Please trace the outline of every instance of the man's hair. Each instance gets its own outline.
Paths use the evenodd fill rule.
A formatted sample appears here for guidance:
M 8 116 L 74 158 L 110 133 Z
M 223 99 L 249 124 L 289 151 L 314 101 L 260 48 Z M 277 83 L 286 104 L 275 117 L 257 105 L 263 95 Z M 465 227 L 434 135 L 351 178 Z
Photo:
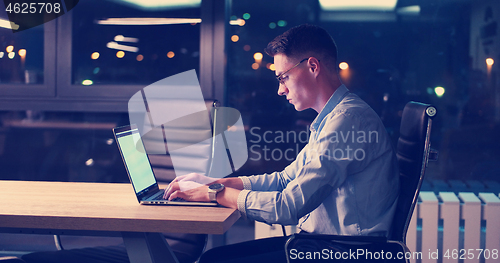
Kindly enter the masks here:
M 325 29 L 314 25 L 304 24 L 292 28 L 280 35 L 270 42 L 265 50 L 267 54 L 273 57 L 278 54 L 283 54 L 290 58 L 304 59 L 300 56 L 311 55 L 323 62 L 332 69 L 336 69 L 337 53 L 337 47 L 333 39 Z

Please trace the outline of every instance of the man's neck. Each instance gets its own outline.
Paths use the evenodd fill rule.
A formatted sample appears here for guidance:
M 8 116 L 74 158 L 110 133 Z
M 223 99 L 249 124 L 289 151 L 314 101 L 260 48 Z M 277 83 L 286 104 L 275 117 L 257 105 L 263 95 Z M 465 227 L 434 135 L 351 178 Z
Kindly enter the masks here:
M 324 85 L 321 85 L 322 88 L 319 89 L 316 106 L 312 107 L 315 111 L 319 113 L 325 106 L 328 101 L 334 93 L 342 84 L 338 78 L 333 78 L 333 79 Z

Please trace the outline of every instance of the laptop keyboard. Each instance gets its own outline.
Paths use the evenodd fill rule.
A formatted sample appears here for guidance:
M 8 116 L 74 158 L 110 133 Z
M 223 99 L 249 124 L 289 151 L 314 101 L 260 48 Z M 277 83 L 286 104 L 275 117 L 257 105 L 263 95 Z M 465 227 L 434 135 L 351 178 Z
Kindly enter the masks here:
M 163 198 L 163 194 L 161 194 L 151 200 L 167 200 Z M 169 201 L 186 201 L 185 199 L 178 197 L 176 198 L 175 198 Z
M 164 200 L 163 197 L 163 195 L 158 195 L 158 196 L 152 199 L 153 200 Z

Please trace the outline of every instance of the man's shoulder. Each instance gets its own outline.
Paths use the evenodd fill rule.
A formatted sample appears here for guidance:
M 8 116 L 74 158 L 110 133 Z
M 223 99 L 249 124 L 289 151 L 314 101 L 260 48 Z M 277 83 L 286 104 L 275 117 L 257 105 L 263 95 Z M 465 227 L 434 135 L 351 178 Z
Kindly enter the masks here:
M 342 114 L 348 116 L 362 116 L 367 115 L 376 114 L 370 106 L 356 94 L 350 93 L 345 96 L 339 104 L 332 110 L 331 114 L 333 115 Z

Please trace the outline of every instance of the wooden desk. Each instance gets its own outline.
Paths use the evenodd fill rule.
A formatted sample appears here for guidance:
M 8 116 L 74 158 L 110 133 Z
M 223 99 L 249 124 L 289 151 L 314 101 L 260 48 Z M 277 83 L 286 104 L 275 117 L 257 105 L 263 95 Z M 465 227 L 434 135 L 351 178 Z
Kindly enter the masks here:
M 111 235 L 122 235 L 131 262 L 178 262 L 160 232 L 211 234 L 222 234 L 232 226 L 240 216 L 238 210 L 221 207 L 152 206 L 139 205 L 130 184 L 92 183 L 44 182 L 20 181 L 0 181 L 0 231 L 13 233 Z

